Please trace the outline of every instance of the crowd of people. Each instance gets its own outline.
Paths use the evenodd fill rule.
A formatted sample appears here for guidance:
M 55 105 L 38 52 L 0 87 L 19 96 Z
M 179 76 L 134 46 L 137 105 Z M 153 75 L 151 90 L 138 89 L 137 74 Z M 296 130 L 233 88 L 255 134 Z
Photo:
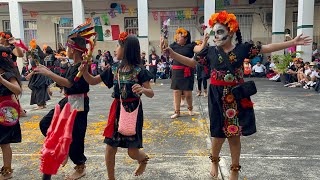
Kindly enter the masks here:
M 112 56 L 109 50 L 104 53 L 99 49 L 97 56 L 89 64 L 94 46 L 94 42 L 90 38 L 96 34 L 90 32 L 93 28 L 90 21 L 74 29 L 67 38 L 67 51 L 61 44 L 55 53 L 50 46 L 45 46 L 41 49 L 34 41 L 30 42 L 29 50 L 22 42 L 15 41 L 10 32 L 1 32 L 0 63 L 0 103 L 8 102 L 19 112 L 23 112 L 17 97 L 22 93 L 21 79 L 29 80 L 28 87 L 32 90 L 30 103 L 38 105 L 37 109 L 46 108 L 46 101 L 50 99 L 50 92 L 49 87 L 55 84 L 62 89 L 63 97 L 55 108 L 62 110 L 67 104 L 71 104 L 72 108 L 77 110 L 72 131 L 72 140 L 69 151 L 65 152 L 75 165 L 74 170 L 66 179 L 71 180 L 78 179 L 86 175 L 86 164 L 87 158 L 84 153 L 84 145 L 90 101 L 88 96 L 89 86 L 104 83 L 108 89 L 113 88 L 112 98 L 114 99 L 110 108 L 108 121 L 104 131 L 105 155 L 108 176 L 110 180 L 115 180 L 115 157 L 118 148 L 126 148 L 130 158 L 137 161 L 138 166 L 134 173 L 137 177 L 145 171 L 149 157 L 144 151 L 142 137 L 143 122 L 142 95 L 150 98 L 154 96 L 150 81 L 156 83 L 157 77 L 171 77 L 171 87 L 173 91 L 174 111 L 170 118 L 174 119 L 180 116 L 181 101 L 185 99 L 189 116 L 194 116 L 192 91 L 194 87 L 194 75 L 197 71 L 198 90 L 197 95 L 208 96 L 208 106 L 210 122 L 210 131 L 212 139 L 211 160 L 211 169 L 210 173 L 213 178 L 218 178 L 218 166 L 221 147 L 227 138 L 231 153 L 230 180 L 239 180 L 241 146 L 240 137 L 256 133 L 255 115 L 250 96 L 233 90 L 237 87 L 244 85 L 244 63 L 248 63 L 246 59 L 255 60 L 261 53 L 269 53 L 291 47 L 295 45 L 308 45 L 311 40 L 301 35 L 282 43 L 265 45 L 249 43 L 243 43 L 239 25 L 235 15 L 224 11 L 211 15 L 209 25 L 213 32 L 214 46 L 208 46 L 209 34 L 205 33 L 203 41 L 199 43 L 191 42 L 191 33 L 183 28 L 176 29 L 175 41 L 167 47 L 161 39 L 160 47 L 164 55 L 159 57 L 153 48 L 147 62 L 145 52 L 141 52 L 138 38 L 125 32 L 120 33 L 117 47 Z M 0 123 L 0 145 L 3 156 L 3 166 L 0 173 L 0 179 L 8 179 L 12 177 L 12 151 L 10 143 L 21 143 L 21 128 L 17 116 L 4 117 Z M 40 121 L 40 130 L 45 137 L 56 117 L 55 109 L 51 109 Z M 289 69 L 287 74 L 290 79 L 296 77 L 298 81 L 307 81 L 309 72 L 299 71 L 302 67 L 299 59 L 294 64 L 295 70 Z M 252 68 L 255 76 L 264 76 L 264 71 L 277 67 L 270 64 L 266 68 L 258 59 Z M 16 62 L 16 57 L 23 57 L 23 48 L 26 52 L 25 65 L 22 75 L 19 74 Z M 45 180 L 51 179 L 51 174 L 42 173 Z M 43 158 L 47 158 L 53 154 L 48 153 Z M 206 83 L 210 77 L 210 86 Z

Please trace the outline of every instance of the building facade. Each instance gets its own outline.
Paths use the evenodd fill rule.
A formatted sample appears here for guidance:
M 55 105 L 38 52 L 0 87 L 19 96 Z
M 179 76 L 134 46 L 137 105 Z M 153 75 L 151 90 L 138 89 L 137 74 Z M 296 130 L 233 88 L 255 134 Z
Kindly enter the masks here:
M 118 27 L 120 31 L 125 31 L 135 34 L 139 37 L 142 49 L 147 52 L 150 46 L 154 46 L 158 52 L 160 51 L 158 47 L 163 22 L 170 17 L 169 36 L 171 42 L 175 31 L 178 27 L 183 27 L 190 31 L 193 40 L 201 39 L 203 33 L 201 27 L 202 23 L 207 24 L 207 20 L 213 12 L 224 9 L 237 15 L 244 41 L 260 41 L 265 44 L 267 43 L 284 41 L 285 29 L 289 29 L 292 37 L 301 32 L 314 38 L 314 42 L 320 43 L 320 0 L 258 0 L 250 5 L 249 0 L 147 0 L 0 0 L 0 27 L 3 31 L 10 30 L 15 37 L 23 39 L 28 42 L 32 39 L 37 39 L 37 43 L 41 46 L 44 44 L 51 46 L 54 50 L 59 42 L 64 44 L 67 36 L 71 29 L 84 22 L 86 18 L 99 19 L 102 26 L 100 29 L 105 37 L 98 41 L 96 50 L 99 49 L 113 51 L 117 42 L 112 40 L 105 32 L 109 29 L 114 31 L 113 27 Z M 310 62 L 311 54 L 311 46 L 297 48 L 305 53 L 301 56 Z M 104 25 L 106 20 L 108 21 L 107 26 Z

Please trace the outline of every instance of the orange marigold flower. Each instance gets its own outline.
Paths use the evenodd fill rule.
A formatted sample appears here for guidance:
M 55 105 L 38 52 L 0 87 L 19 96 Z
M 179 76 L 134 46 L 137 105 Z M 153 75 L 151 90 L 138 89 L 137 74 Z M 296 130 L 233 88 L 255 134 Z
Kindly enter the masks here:
M 0 36 L 4 38 L 5 37 L 5 33 L 3 31 L 2 33 L 1 31 Z
M 6 34 L 5 37 L 7 39 L 11 38 L 12 37 L 8 34 Z
M 29 46 L 33 49 L 36 49 L 37 43 L 36 45 L 36 40 L 34 39 L 32 39 L 29 44 L 31 45 Z
M 228 14 L 226 23 L 230 22 L 231 21 L 235 21 L 236 20 L 236 16 L 233 14 Z
M 8 54 L 6 52 L 2 52 L 2 57 L 8 57 Z
M 119 40 L 121 41 L 125 41 L 128 35 L 128 33 L 127 32 L 123 32 L 119 34 Z
M 184 28 L 179 28 L 176 30 L 176 34 L 180 34 L 181 33 L 183 37 L 186 37 L 188 33 Z
M 238 22 L 235 20 L 233 20 L 229 22 L 228 25 L 229 28 L 231 32 L 236 32 L 239 28 Z
M 218 22 L 222 23 L 220 24 L 225 24 L 226 20 L 227 20 L 228 14 L 226 11 L 221 11 L 223 12 L 220 12 L 217 18 Z

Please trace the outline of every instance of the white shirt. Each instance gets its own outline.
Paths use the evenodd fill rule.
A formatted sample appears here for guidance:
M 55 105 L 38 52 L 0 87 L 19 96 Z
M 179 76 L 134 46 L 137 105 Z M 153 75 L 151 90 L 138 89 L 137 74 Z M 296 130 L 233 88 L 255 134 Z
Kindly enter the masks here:
M 314 77 L 314 76 L 318 78 L 320 78 L 320 76 L 318 72 L 314 71 L 313 70 L 310 76 L 310 77 Z
M 273 63 L 272 62 L 269 66 L 269 68 L 275 68 L 275 64 Z
M 306 73 L 304 74 L 308 76 L 310 72 L 311 72 L 313 71 L 309 68 L 310 69 L 306 69 L 304 73 Z M 311 77 L 311 74 L 310 75 Z
M 265 72 L 266 69 L 264 65 L 261 64 L 260 66 L 254 65 L 252 69 L 253 73 L 254 72 L 260 73 Z

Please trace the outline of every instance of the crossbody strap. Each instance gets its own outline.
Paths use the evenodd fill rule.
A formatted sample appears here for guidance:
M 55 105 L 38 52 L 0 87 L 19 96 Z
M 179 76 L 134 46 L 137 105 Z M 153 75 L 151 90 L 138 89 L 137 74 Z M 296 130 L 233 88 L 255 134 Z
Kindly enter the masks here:
M 232 66 L 230 62 L 229 58 L 225 52 L 224 52 L 222 48 L 217 46 L 216 49 L 217 49 L 219 54 L 224 60 L 224 62 L 225 62 L 228 69 L 232 74 L 235 74 L 235 70 Z

